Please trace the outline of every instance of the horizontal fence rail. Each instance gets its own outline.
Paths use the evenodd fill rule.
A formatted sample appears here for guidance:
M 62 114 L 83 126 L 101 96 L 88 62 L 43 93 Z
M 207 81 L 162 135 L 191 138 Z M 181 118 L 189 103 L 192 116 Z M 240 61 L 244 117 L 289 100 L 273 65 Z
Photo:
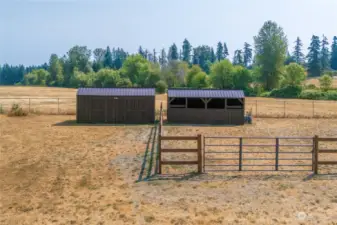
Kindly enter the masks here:
M 319 166 L 320 165 L 337 165 L 337 160 L 335 161 L 328 160 L 322 161 L 319 160 L 321 154 L 327 155 L 328 154 L 335 154 L 337 153 L 337 149 L 321 149 L 319 143 L 322 142 L 332 142 L 337 143 L 337 138 L 321 138 L 317 136 L 315 136 L 314 139 L 314 174 L 318 174 Z
M 314 146 L 312 137 L 242 137 L 226 136 L 220 137 L 204 136 L 204 146 L 203 169 L 205 172 L 218 171 L 312 171 L 313 167 Z M 268 141 L 273 143 L 261 143 L 248 144 L 243 142 L 248 140 L 261 141 Z M 297 143 L 281 143 L 286 140 L 294 141 L 295 140 L 303 142 L 305 141 L 310 143 L 301 144 Z M 238 143 L 214 143 L 221 141 L 229 141 Z M 269 151 L 262 150 L 269 147 Z M 220 170 L 216 168 L 229 168 Z

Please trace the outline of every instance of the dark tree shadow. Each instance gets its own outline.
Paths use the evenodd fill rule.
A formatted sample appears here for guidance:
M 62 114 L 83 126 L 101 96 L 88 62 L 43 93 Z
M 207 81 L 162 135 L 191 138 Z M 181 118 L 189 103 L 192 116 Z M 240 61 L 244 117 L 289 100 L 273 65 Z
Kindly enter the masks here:
M 146 146 L 146 147 L 141 168 L 138 178 L 137 182 L 141 181 L 143 177 L 146 165 L 147 157 L 150 145 L 153 132 L 153 131 L 155 128 L 156 127 L 152 127 L 150 133 Z
M 131 123 L 123 124 L 103 123 L 77 123 L 77 121 L 75 120 L 68 120 L 53 124 L 52 126 L 106 126 L 115 127 L 132 126 L 153 126 L 153 123 L 149 123 L 135 124 Z

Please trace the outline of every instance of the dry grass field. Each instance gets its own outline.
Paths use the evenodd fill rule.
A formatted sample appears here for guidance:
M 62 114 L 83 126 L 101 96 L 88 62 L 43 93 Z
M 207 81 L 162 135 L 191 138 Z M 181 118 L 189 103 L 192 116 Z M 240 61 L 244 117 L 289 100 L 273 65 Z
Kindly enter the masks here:
M 319 79 L 315 78 L 311 78 L 307 80 L 306 83 L 307 84 L 313 84 L 317 86 L 318 87 L 320 86 L 319 81 Z M 334 77 L 332 86 L 335 88 L 337 88 L 337 77 Z
M 31 114 L 26 117 L 8 117 L 0 114 L 0 224 L 8 225 L 25 224 L 170 224 L 178 225 L 197 224 L 337 224 L 337 195 L 336 191 L 337 175 L 322 175 L 311 177 L 309 172 L 227 172 L 198 175 L 194 174 L 170 176 L 153 176 L 156 165 L 156 144 L 154 140 L 157 130 L 153 125 L 138 126 L 88 125 L 76 125 L 74 115 L 41 115 Z M 255 118 L 252 125 L 223 127 L 195 126 L 177 126 L 165 125 L 164 135 L 246 136 L 312 136 L 337 137 L 337 119 L 293 119 Z M 76 91 L 72 89 L 7 87 L 0 87 L 0 96 L 29 97 L 43 96 L 48 97 L 74 97 Z M 181 174 L 196 171 L 196 167 L 174 166 L 164 166 L 163 173 Z M 196 144 L 192 142 L 165 142 L 163 146 L 190 148 Z M 329 166 L 320 166 L 321 173 L 337 173 L 337 167 Z M 336 149 L 337 145 L 330 143 L 319 148 Z M 194 155 L 180 154 L 179 159 L 192 159 Z M 337 160 L 336 156 L 325 155 L 321 160 Z M 157 105 L 165 100 L 165 96 L 158 96 Z M 262 144 L 258 141 L 250 140 L 250 144 Z M 170 159 L 174 156 L 164 155 Z
M 13 103 L 19 103 L 23 108 L 37 114 L 63 114 L 74 115 L 76 111 L 76 89 L 64 88 L 38 87 L 0 87 L 0 104 L 4 110 L 8 110 Z M 248 97 L 246 100 L 246 109 L 251 111 L 255 117 L 268 117 L 277 118 L 281 117 L 294 118 L 309 118 L 314 116 L 318 118 L 337 118 L 337 101 L 317 101 L 294 99 L 286 99 L 260 98 Z M 167 102 L 166 95 L 157 95 L 156 104 L 158 110 L 161 102 L 162 102 L 165 110 Z
M 337 181 L 335 176 L 319 176 L 305 180 L 311 172 L 250 172 L 212 173 L 199 176 L 175 177 L 163 176 L 164 181 L 152 176 L 155 166 L 155 145 L 151 144 L 155 130 L 150 126 L 81 126 L 74 123 L 75 116 L 63 115 L 56 116 L 32 115 L 25 117 L 9 117 L 1 115 L 0 123 L 0 224 L 171 224 L 336 224 L 337 198 L 336 189 Z M 164 131 L 165 135 L 195 135 L 199 133 L 209 136 L 263 136 L 311 136 L 315 134 L 322 136 L 337 136 L 337 119 L 256 119 L 253 125 L 229 127 L 165 126 Z M 180 166 L 165 167 L 162 172 L 183 173 L 197 169 Z M 174 143 L 187 148 L 194 143 Z M 337 168 L 329 168 L 321 171 L 335 172 Z M 300 217 L 302 212 L 307 213 L 305 218 Z M 151 181 L 143 181 L 147 177 Z M 135 182 L 141 177 L 141 182 Z M 180 157 L 188 159 L 186 155 Z

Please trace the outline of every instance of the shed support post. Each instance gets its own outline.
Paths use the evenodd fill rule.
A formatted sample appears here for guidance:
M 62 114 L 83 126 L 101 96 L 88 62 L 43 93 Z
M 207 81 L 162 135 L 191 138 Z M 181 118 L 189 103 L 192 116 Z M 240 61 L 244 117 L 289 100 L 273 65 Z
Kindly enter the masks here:
M 314 160 L 314 164 L 313 162 L 314 168 L 314 174 L 318 174 L 318 152 L 319 154 L 318 145 L 318 137 L 319 136 L 315 135 L 313 140 L 314 142 L 314 150 L 313 148 L 314 158 L 313 156 Z
M 198 134 L 198 140 L 197 138 L 198 146 L 198 173 L 202 173 L 202 135 L 200 134 Z

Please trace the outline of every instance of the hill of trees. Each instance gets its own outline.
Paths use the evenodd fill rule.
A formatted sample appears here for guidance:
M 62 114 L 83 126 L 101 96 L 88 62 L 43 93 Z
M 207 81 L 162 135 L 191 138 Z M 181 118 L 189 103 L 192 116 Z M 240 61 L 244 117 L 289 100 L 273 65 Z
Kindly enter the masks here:
M 331 91 L 331 76 L 337 73 L 337 36 L 333 37 L 331 46 L 327 37 L 313 35 L 308 50 L 308 54 L 304 56 L 302 42 L 299 36 L 295 41 L 295 47 L 290 53 L 288 49 L 288 40 L 282 28 L 276 23 L 272 21 L 266 21 L 254 39 L 254 43 L 243 43 L 242 48 L 235 50 L 234 56 L 229 60 L 228 46 L 224 40 L 218 42 L 216 49 L 206 45 L 193 46 L 186 38 L 179 47 L 174 43 L 167 49 L 149 50 L 140 46 L 137 53 L 131 54 L 120 48 L 97 48 L 92 51 L 85 46 L 74 46 L 62 57 L 52 53 L 47 64 L 25 67 L 21 65 L 17 66 L 5 64 L 0 66 L 0 85 L 30 85 L 68 87 L 156 87 L 158 92 L 164 92 L 169 87 L 215 88 L 238 89 L 243 89 L 247 95 L 256 95 L 280 97 L 303 97 L 303 89 L 316 88 L 303 86 L 303 81 L 308 77 L 322 77 L 322 90 L 308 90 L 312 91 Z

